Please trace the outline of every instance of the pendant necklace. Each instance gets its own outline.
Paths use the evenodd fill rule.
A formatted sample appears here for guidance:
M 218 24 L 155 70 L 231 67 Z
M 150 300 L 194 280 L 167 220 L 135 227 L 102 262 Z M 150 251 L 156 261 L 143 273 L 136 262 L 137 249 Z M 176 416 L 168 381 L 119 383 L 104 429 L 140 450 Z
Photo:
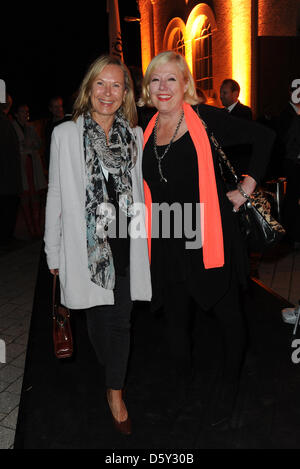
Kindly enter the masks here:
M 163 176 L 162 172 L 161 163 L 163 159 L 168 151 L 176 136 L 183 119 L 184 115 L 184 111 L 182 111 L 180 118 L 177 125 L 174 133 L 167 147 L 164 152 L 161 156 L 158 155 L 157 146 L 157 132 L 158 116 L 156 119 L 154 129 L 154 151 L 158 164 L 158 168 L 160 176 L 160 182 L 164 182 L 167 183 L 167 179 Z

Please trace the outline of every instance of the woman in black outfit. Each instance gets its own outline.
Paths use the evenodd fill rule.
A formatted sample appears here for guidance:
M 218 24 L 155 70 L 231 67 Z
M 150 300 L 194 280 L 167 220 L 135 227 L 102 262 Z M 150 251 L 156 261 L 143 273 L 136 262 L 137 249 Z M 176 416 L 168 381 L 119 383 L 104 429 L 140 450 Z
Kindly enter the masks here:
M 180 385 L 180 377 L 191 371 L 191 339 L 189 329 L 191 317 L 189 303 L 192 298 L 201 309 L 207 311 L 212 309 L 220 324 L 223 336 L 224 357 L 220 395 L 211 420 L 212 425 L 230 421 L 235 400 L 239 375 L 245 348 L 245 332 L 239 302 L 239 284 L 247 281 L 247 257 L 237 224 L 236 213 L 246 200 L 242 192 L 250 195 L 264 174 L 273 141 L 273 133 L 260 125 L 232 117 L 216 108 L 199 103 L 193 79 L 184 58 L 169 50 L 156 56 L 149 65 L 144 78 L 141 104 L 155 107 L 158 111 L 149 123 L 144 133 L 143 173 L 146 205 L 153 203 L 148 243 L 151 261 L 153 296 L 153 309 L 164 307 L 166 330 L 166 342 L 174 364 L 176 387 Z M 219 173 L 215 149 L 209 138 L 211 132 L 222 146 L 246 143 L 252 144 L 253 151 L 247 175 L 241 182 L 239 189 L 227 191 Z M 190 226 L 196 226 L 195 239 L 183 230 L 183 235 L 179 237 L 177 232 L 180 225 L 178 219 L 167 238 L 163 236 L 167 221 L 162 213 L 162 227 L 157 227 L 154 207 L 165 202 L 170 205 L 177 203 L 182 209 L 183 220 L 191 206 Z M 200 228 L 203 247 L 197 245 Z

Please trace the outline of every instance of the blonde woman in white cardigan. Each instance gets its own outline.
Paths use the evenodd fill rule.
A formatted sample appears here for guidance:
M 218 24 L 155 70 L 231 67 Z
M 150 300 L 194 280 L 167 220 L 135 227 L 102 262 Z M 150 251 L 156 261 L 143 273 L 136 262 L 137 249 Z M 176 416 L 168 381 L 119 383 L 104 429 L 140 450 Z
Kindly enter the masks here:
M 139 217 L 144 217 L 143 206 L 144 197 L 141 170 L 141 159 L 143 139 L 142 129 L 136 127 L 137 117 L 132 82 L 127 67 L 118 59 L 108 56 L 101 56 L 91 65 L 82 82 L 74 108 L 73 119 L 56 127 L 52 133 L 49 175 L 49 185 L 46 210 L 45 249 L 49 268 L 52 274 L 59 269 L 62 303 L 72 309 L 86 309 L 89 336 L 99 360 L 104 366 L 108 401 L 117 430 L 124 434 L 131 434 L 131 423 L 122 394 L 126 375 L 130 337 L 130 316 L 133 300 L 150 301 L 151 289 L 147 242 L 144 232 L 128 237 L 113 236 L 112 225 L 118 228 L 121 223 L 127 227 L 133 223 L 135 206 L 140 206 Z

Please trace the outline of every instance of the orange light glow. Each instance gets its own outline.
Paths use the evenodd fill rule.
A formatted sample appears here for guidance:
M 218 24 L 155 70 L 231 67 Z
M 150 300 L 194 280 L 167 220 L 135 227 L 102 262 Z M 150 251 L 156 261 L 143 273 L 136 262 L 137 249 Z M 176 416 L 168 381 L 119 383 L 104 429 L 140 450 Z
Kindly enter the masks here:
M 167 27 L 164 35 L 163 46 L 163 50 L 169 50 L 172 48 L 174 35 L 175 35 L 176 31 L 180 30 L 182 34 L 184 41 L 185 45 L 187 41 L 186 33 L 186 29 L 185 24 L 181 18 L 177 17 L 174 17 L 170 22 Z
M 213 33 L 217 32 L 217 26 L 212 9 L 205 3 L 200 3 L 192 9 L 185 25 L 182 19 L 178 17 L 172 19 L 168 25 L 165 31 L 164 37 L 159 46 L 151 47 L 151 41 L 159 36 L 159 22 L 154 20 L 154 17 L 150 14 L 152 10 L 149 5 L 145 3 L 141 12 L 141 33 L 142 55 L 142 66 L 144 74 L 154 54 L 154 49 L 158 51 L 172 48 L 175 31 L 179 29 L 182 33 L 185 45 L 185 58 L 193 75 L 193 46 L 194 40 L 202 26 L 207 18 Z M 231 2 L 231 9 L 232 21 L 230 26 L 230 16 L 228 19 L 228 29 L 231 25 L 232 35 L 232 56 L 228 55 L 228 59 L 232 63 L 231 72 L 231 77 L 239 83 L 241 89 L 240 96 L 240 100 L 247 105 L 251 107 L 251 85 L 252 49 L 252 0 L 228 0 L 229 6 Z M 226 38 L 227 43 L 225 49 L 230 53 L 229 34 Z
M 251 107 L 251 0 L 232 0 L 232 78 L 238 82 L 241 88 L 240 97 L 241 102 Z
M 206 18 L 204 14 L 198 15 L 197 9 L 194 9 L 189 16 L 186 28 L 186 37 L 185 48 L 186 46 L 185 52 L 186 60 L 190 69 L 190 70 L 193 75 L 193 41 L 198 32 L 201 28 L 204 23 Z
M 145 75 L 147 68 L 152 59 L 150 50 L 146 49 L 142 50 L 142 67 L 143 75 Z M 143 38 L 142 39 L 143 41 Z
M 213 13 L 209 6 L 204 3 L 200 3 L 194 7 L 189 16 L 186 24 L 185 47 L 185 57 L 191 72 L 193 75 L 193 41 L 197 33 L 201 27 L 204 23 L 206 18 L 208 18 L 212 28 L 214 32 L 217 28 Z
M 150 32 L 151 31 L 146 29 L 141 30 L 141 44 L 142 62 L 142 66 L 143 74 L 145 74 L 147 68 L 152 59 L 151 48 L 149 37 L 151 37 Z

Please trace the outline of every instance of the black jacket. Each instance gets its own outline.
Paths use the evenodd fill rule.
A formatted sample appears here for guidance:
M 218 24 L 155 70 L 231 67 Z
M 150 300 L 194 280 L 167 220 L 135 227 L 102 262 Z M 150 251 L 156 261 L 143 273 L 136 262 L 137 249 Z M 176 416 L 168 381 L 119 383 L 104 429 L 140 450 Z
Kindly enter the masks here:
M 251 149 L 246 170 L 246 174 L 251 175 L 259 184 L 263 178 L 267 167 L 275 137 L 275 132 L 268 128 L 262 125 L 250 120 L 238 118 L 217 108 L 202 104 L 198 106 L 199 113 L 207 125 L 209 130 L 214 133 L 215 137 L 223 148 L 238 145 L 250 145 Z
M 239 283 L 245 286 L 247 282 L 248 268 L 248 261 L 244 244 L 239 231 L 236 215 L 232 211 L 232 206 L 226 195 L 227 190 L 221 177 L 218 164 L 218 158 L 214 145 L 210 142 L 213 157 L 222 223 L 225 260 L 224 267 L 204 270 L 202 259 L 202 253 L 196 250 L 189 253 L 190 263 L 190 269 L 189 284 L 198 302 L 204 309 L 208 309 L 225 294 L 228 288 L 233 267 Z M 195 110 L 207 126 L 207 134 L 213 134 L 221 146 L 239 144 L 250 144 L 252 149 L 248 172 L 257 182 L 261 180 L 265 171 L 275 136 L 273 131 L 255 122 L 234 117 L 220 109 L 201 104 Z M 153 310 L 163 303 L 161 268 L 159 261 L 155 270 L 154 244 L 153 246 L 152 267 L 153 272 L 152 279 L 154 303 Z M 191 182 L 183 180 L 182 187 Z
M 238 101 L 235 107 L 230 112 L 231 115 L 236 117 L 252 120 L 252 112 L 251 108 L 245 105 L 244 105 Z
M 239 175 L 246 174 L 249 163 L 251 156 L 251 145 L 247 144 L 241 144 L 243 145 L 225 146 L 224 150 L 229 160 Z M 249 107 L 244 105 L 238 101 L 236 105 L 229 114 L 234 117 L 240 118 L 241 119 L 252 120 L 252 112 Z
M 198 104 L 198 113 L 208 126 L 208 131 L 213 133 L 223 148 L 230 146 L 247 144 L 251 146 L 251 154 L 248 162 L 246 174 L 250 175 L 259 183 L 262 179 L 265 173 L 276 134 L 270 129 L 256 122 L 244 119 L 237 118 L 221 109 L 211 106 L 203 104 Z M 140 124 L 144 131 L 147 126 L 153 114 L 148 114 L 148 120 L 144 119 Z

